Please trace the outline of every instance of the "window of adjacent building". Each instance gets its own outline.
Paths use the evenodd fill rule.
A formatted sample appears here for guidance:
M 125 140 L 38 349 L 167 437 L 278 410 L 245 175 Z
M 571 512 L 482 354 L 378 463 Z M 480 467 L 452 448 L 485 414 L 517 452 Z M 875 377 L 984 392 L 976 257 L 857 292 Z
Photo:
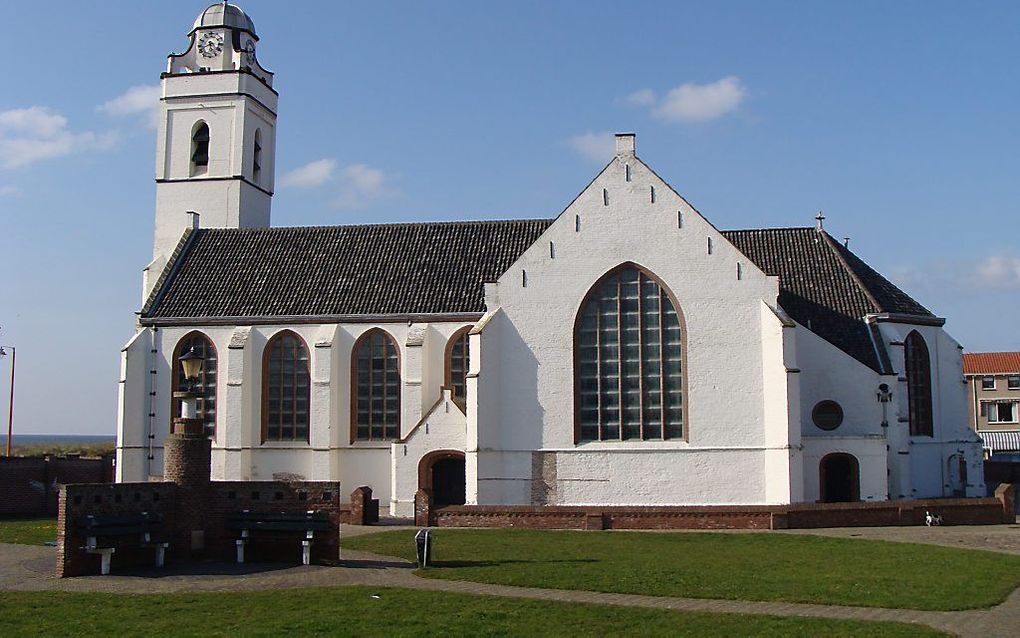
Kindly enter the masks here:
M 254 137 L 253 156 L 253 168 L 252 172 L 253 176 L 253 181 L 257 184 L 259 183 L 261 174 L 262 152 L 261 133 L 260 129 L 256 129 Z
M 842 408 L 837 402 L 830 400 L 824 400 L 817 403 L 812 410 L 812 419 L 814 424 L 822 430 L 831 431 L 839 427 L 843 421 L 844 415 Z
M 192 138 L 191 171 L 192 176 L 206 172 L 209 162 L 209 155 L 210 133 L 208 125 L 204 122 L 200 121 L 195 127 Z
M 1010 390 L 1016 390 L 1020 389 L 1020 375 L 1007 377 L 1007 388 Z
M 911 436 L 933 436 L 932 400 L 931 393 L 931 375 L 929 351 L 923 338 L 918 332 L 912 331 L 905 341 L 905 363 L 907 380 L 910 429 Z
M 446 385 L 451 388 L 453 397 L 463 404 L 466 399 L 466 382 L 469 365 L 469 335 L 470 327 L 461 330 L 454 334 L 450 340 L 447 347 L 446 372 Z
M 988 423 L 992 424 L 997 423 L 1018 423 L 1018 402 L 1014 401 L 1001 401 L 997 402 L 981 402 L 981 415 L 987 418 Z
M 173 355 L 172 392 L 181 391 L 188 387 L 180 357 L 192 350 L 204 359 L 198 381 L 189 389 L 198 396 L 196 418 L 201 418 L 209 429 L 214 428 L 216 415 L 217 361 L 216 349 L 210 340 L 200 332 L 193 332 L 188 334 L 177 343 Z M 181 399 L 171 398 L 171 420 L 181 414 Z
M 400 378 L 398 348 L 392 337 L 383 330 L 373 329 L 361 336 L 354 347 L 352 371 L 353 393 L 352 440 L 366 441 L 371 440 L 391 440 L 399 437 L 400 410 Z
M 310 379 L 308 350 L 302 338 L 289 330 L 274 335 L 266 347 L 263 363 L 263 441 L 308 441 L 310 420 Z
M 654 276 L 633 265 L 626 265 L 610 273 L 593 287 L 582 304 L 575 329 L 575 395 L 579 441 L 675 439 L 684 436 L 684 382 L 682 318 L 671 297 Z
M 983 376 L 981 379 L 982 390 L 995 390 L 995 380 L 994 376 Z

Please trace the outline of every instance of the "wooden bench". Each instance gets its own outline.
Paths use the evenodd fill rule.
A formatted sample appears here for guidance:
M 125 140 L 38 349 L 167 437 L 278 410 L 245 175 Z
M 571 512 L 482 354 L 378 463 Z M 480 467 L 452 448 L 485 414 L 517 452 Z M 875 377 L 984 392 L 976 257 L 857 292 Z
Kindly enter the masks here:
M 116 516 L 86 515 L 81 521 L 78 527 L 79 532 L 86 537 L 85 552 L 93 554 L 99 554 L 101 558 L 101 575 L 109 575 L 111 558 L 116 548 L 99 546 L 99 539 L 112 537 L 137 536 L 141 547 L 155 549 L 155 567 L 163 567 L 168 542 L 152 540 L 154 535 L 160 533 L 162 526 L 162 516 L 154 513 L 142 512 L 137 514 Z
M 310 553 L 315 531 L 330 531 L 331 524 L 326 511 L 289 512 L 253 512 L 245 510 L 230 517 L 228 525 L 230 529 L 239 530 L 242 538 L 235 540 L 238 564 L 244 562 L 244 548 L 252 532 L 304 532 L 302 559 L 302 564 L 306 565 L 310 564 Z

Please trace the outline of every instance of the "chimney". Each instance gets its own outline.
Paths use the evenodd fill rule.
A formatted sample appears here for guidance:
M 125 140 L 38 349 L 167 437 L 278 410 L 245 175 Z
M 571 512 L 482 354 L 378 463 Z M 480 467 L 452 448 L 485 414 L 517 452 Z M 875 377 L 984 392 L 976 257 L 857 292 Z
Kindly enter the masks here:
M 616 156 L 620 157 L 625 156 L 634 156 L 636 146 L 635 141 L 636 135 L 633 133 L 617 133 L 615 136 L 616 152 Z
M 190 227 L 193 229 L 198 229 L 200 225 L 200 213 L 193 211 L 187 211 L 187 215 L 191 216 L 190 223 Z

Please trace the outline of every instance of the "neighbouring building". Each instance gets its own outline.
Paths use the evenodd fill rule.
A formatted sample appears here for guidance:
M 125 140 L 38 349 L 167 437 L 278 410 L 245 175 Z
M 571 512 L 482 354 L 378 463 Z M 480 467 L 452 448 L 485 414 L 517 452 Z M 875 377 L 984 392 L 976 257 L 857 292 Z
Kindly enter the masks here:
M 983 440 L 985 449 L 988 455 L 1002 456 L 1008 454 L 1020 455 L 1020 352 L 989 352 L 985 353 L 967 353 L 963 355 L 965 376 L 969 398 L 969 422 Z
M 145 270 L 143 300 L 136 332 L 122 351 L 117 480 L 136 481 L 162 475 L 169 425 L 179 409 L 172 397 L 183 376 L 178 358 L 193 349 L 204 356 L 199 413 L 212 437 L 212 476 L 220 480 L 340 480 L 345 490 L 368 484 L 393 515 L 411 515 L 417 489 L 431 490 L 437 504 L 614 505 L 726 505 L 898 499 L 984 494 L 981 443 L 969 425 L 961 346 L 942 329 L 945 323 L 817 226 L 720 231 L 635 154 L 635 136 L 621 133 L 605 168 L 557 215 L 548 219 L 271 228 L 277 91 L 256 55 L 256 27 L 240 8 L 222 2 L 203 11 L 194 24 L 186 53 L 170 56 L 162 84 L 157 156 L 157 199 L 153 260 Z

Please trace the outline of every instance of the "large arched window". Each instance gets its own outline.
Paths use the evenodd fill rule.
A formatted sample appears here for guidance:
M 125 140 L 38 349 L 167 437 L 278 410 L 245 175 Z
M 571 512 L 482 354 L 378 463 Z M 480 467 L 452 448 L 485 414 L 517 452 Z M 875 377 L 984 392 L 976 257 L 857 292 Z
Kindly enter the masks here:
M 198 175 L 206 172 L 209 164 L 209 155 L 210 133 L 208 125 L 204 122 L 200 120 L 195 127 L 192 136 L 191 175 Z
M 192 349 L 204 359 L 197 384 L 192 387 L 191 391 L 198 395 L 196 417 L 202 419 L 208 428 L 212 429 L 215 425 L 217 377 L 217 352 L 212 342 L 203 333 L 195 331 L 187 334 L 176 345 L 173 354 L 172 393 L 185 389 L 187 385 L 180 357 Z M 171 421 L 181 415 L 181 399 L 171 398 Z
M 262 441 L 308 441 L 310 417 L 310 382 L 308 349 L 300 336 L 288 330 L 275 334 L 267 345 L 263 357 Z
M 352 441 L 391 440 L 399 438 L 400 414 L 400 379 L 398 347 L 393 338 L 382 329 L 372 329 L 361 336 L 354 346 L 352 364 Z
M 260 129 L 256 129 L 254 137 L 252 168 L 253 182 L 257 184 L 259 183 L 261 175 L 262 153 L 262 142 Z
M 916 331 L 912 331 L 905 340 L 905 364 L 907 380 L 910 427 L 910 435 L 915 436 L 933 436 L 931 373 L 929 352 L 923 337 Z
M 467 326 L 456 332 L 448 342 L 446 350 L 446 363 L 445 386 L 451 388 L 453 398 L 463 404 L 466 400 L 466 382 L 469 365 L 469 334 L 471 327 Z
M 590 291 L 582 304 L 575 327 L 575 381 L 576 437 L 578 441 L 675 439 L 684 437 L 684 340 L 682 316 L 670 295 L 653 275 L 632 264 L 627 264 L 605 275 Z

